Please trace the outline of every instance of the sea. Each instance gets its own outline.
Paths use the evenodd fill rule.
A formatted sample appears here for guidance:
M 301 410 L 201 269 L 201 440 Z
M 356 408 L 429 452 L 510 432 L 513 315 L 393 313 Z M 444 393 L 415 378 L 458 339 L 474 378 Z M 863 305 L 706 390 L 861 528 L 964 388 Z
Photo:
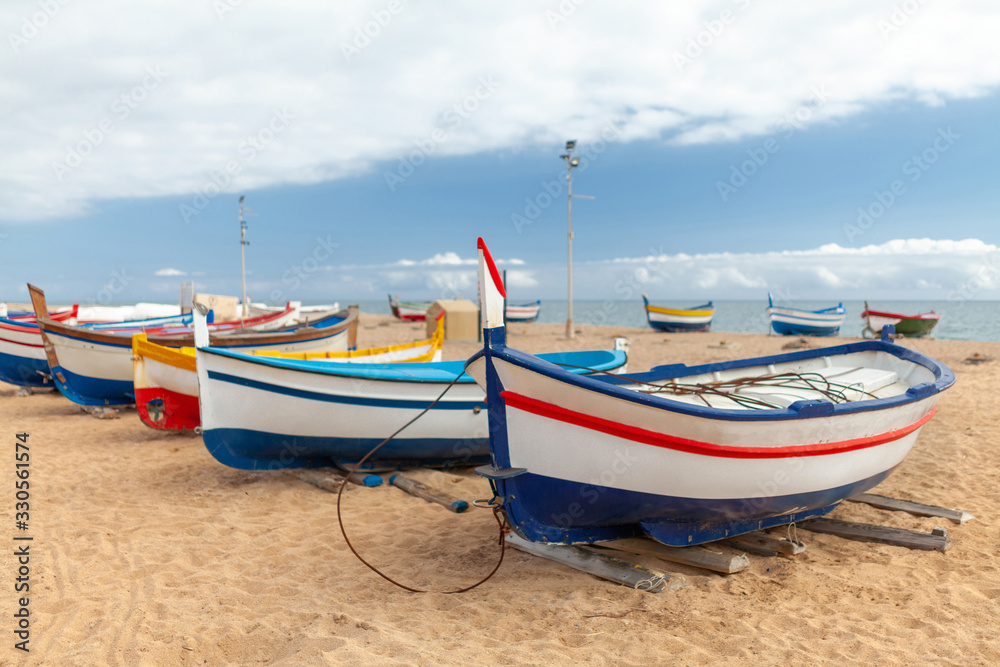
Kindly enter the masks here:
M 905 314 L 915 314 L 933 311 L 942 316 L 932 333 L 931 338 L 948 340 L 1000 341 L 1000 301 L 887 301 L 869 302 L 875 310 Z M 641 301 L 573 301 L 574 323 L 639 328 L 648 326 Z M 711 331 L 741 333 L 769 333 L 769 323 L 765 312 L 767 301 L 714 301 L 715 310 Z M 865 306 L 863 301 L 844 301 L 847 314 L 839 335 L 846 336 L 861 336 L 865 324 L 861 316 Z M 556 324 L 565 323 L 567 315 L 567 301 L 542 300 L 538 322 Z M 387 300 L 363 301 L 359 303 L 362 311 L 377 314 L 391 314 Z M 791 305 L 797 308 L 818 309 L 837 305 L 830 302 L 797 301 Z M 655 305 L 671 308 L 687 308 L 698 304 L 691 302 L 677 302 L 663 301 Z

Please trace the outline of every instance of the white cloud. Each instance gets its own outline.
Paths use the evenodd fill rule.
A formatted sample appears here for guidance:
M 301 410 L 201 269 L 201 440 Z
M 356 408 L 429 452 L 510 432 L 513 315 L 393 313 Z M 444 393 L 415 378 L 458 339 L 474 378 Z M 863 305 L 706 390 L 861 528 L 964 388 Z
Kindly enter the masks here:
M 858 248 L 845 248 L 833 243 L 815 249 L 753 253 L 670 254 L 574 263 L 574 295 L 580 299 L 633 300 L 645 291 L 654 300 L 763 299 L 769 290 L 793 300 L 921 299 L 925 300 L 1000 299 L 1000 247 L 975 239 L 956 240 L 902 239 Z M 317 295 L 303 294 L 301 298 L 325 298 L 332 294 L 342 298 L 382 298 L 386 292 L 394 292 L 404 299 L 477 298 L 476 271 L 471 259 L 456 256 L 452 265 L 435 265 L 424 261 L 401 267 L 399 261 L 383 265 L 335 266 L 328 281 L 316 279 L 307 284 Z M 507 270 L 507 284 L 511 301 L 518 302 L 539 298 L 565 300 L 566 287 L 565 265 L 561 262 L 534 264 Z M 253 291 L 265 294 L 272 286 L 262 285 Z
M 0 63 L 3 94 L 10 112 L 0 128 L 3 177 L 0 181 L 0 219 L 27 220 L 79 215 L 101 199 L 214 193 L 213 177 L 227 193 L 286 183 L 312 183 L 369 170 L 381 160 L 396 165 L 408 155 L 457 155 L 543 143 L 557 145 L 571 134 L 586 144 L 620 118 L 617 140 L 658 140 L 683 144 L 724 141 L 774 131 L 791 118 L 800 126 L 839 120 L 893 100 L 907 99 L 930 105 L 986 94 L 1000 83 L 994 36 L 1000 31 L 1000 6 L 990 2 L 920 3 L 912 14 L 900 13 L 900 3 L 862 1 L 799 5 L 732 2 L 577 4 L 571 14 L 529 1 L 431 6 L 407 3 L 386 22 L 387 3 L 265 2 L 179 4 L 162 0 L 129 4 L 96 1 L 64 4 L 35 31 L 23 28 L 39 12 L 37 3 L 5 3 L 0 11 L 11 51 Z M 367 29 L 373 35 L 366 46 L 357 36 Z M 718 29 L 723 10 L 732 12 L 729 20 Z M 678 55 L 691 61 L 678 67 Z M 224 173 L 230 163 L 239 173 Z
M 418 261 L 404 259 L 396 263 L 401 266 L 450 266 L 475 264 L 477 259 L 462 259 L 457 253 L 449 251 L 445 253 L 439 253 L 430 258 Z
M 722 253 L 661 255 L 638 258 L 622 258 L 591 264 L 583 275 L 591 277 L 602 276 L 603 286 L 592 282 L 588 285 L 593 292 L 606 294 L 614 290 L 621 293 L 643 289 L 665 297 L 752 298 L 767 290 L 780 290 L 790 298 L 862 299 L 871 296 L 902 298 L 950 299 L 965 291 L 970 293 L 966 298 L 996 298 L 1000 277 L 1000 247 L 976 239 L 942 240 L 925 239 L 893 239 L 883 244 L 852 248 L 829 243 L 816 249 L 757 253 Z
M 183 271 L 173 268 L 166 268 L 158 270 L 154 273 L 155 276 L 166 277 L 183 276 L 187 275 L 187 272 Z
M 508 270 L 506 273 L 506 284 L 509 289 L 521 289 L 536 288 L 539 286 L 539 282 L 532 271 L 514 270 Z

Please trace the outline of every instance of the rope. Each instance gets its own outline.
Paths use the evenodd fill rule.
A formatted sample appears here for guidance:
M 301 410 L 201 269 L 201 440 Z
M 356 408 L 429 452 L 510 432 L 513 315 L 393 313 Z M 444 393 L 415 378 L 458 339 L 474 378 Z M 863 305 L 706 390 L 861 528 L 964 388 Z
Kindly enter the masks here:
M 456 383 L 463 374 L 459 373 L 448 385 L 435 400 L 418 414 L 388 437 L 373 448 L 360 460 L 354 465 L 343 480 L 338 490 L 337 499 L 337 506 L 338 522 L 344 539 L 352 553 L 366 566 L 381 577 L 396 586 L 415 593 L 424 593 L 429 591 L 411 587 L 396 581 L 365 560 L 354 547 L 347 535 L 342 517 L 341 502 L 343 492 L 351 476 L 373 455 L 383 446 L 433 408 Z M 506 542 L 505 535 L 508 529 L 505 515 L 501 518 L 502 513 L 501 506 L 496 506 L 493 511 L 494 517 L 498 523 L 500 551 L 498 562 L 491 572 L 478 582 L 467 587 L 450 591 L 441 591 L 445 594 L 453 594 L 467 592 L 481 585 L 491 578 L 499 569 L 504 559 Z
M 634 587 L 635 590 L 645 590 L 651 592 L 656 592 L 661 586 L 665 585 L 667 579 L 667 575 L 655 575 L 651 577 L 637 582 Z
M 591 371 L 595 374 L 606 374 L 648 389 L 638 389 L 640 393 L 652 394 L 695 395 L 711 408 L 711 403 L 706 396 L 725 398 L 747 409 L 779 409 L 783 407 L 769 402 L 762 398 L 736 394 L 741 389 L 753 386 L 770 386 L 814 391 L 836 404 L 851 401 L 846 395 L 846 391 L 855 391 L 870 398 L 877 398 L 874 394 L 857 387 L 834 382 L 819 373 L 803 373 L 789 372 L 729 380 L 701 383 L 681 383 L 671 380 L 669 384 L 659 385 L 651 385 L 624 375 L 619 375 L 606 371 Z M 583 367 L 560 363 L 562 367 L 592 370 Z

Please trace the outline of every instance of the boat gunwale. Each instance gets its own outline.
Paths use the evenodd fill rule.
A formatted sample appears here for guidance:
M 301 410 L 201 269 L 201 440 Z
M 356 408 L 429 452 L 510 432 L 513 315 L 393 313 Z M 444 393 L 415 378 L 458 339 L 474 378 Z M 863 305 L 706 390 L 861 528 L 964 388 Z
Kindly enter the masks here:
M 657 366 L 646 372 L 597 377 L 571 374 L 535 356 L 502 344 L 490 348 L 488 342 L 466 362 L 466 367 L 481 357 L 493 356 L 524 369 L 591 392 L 653 408 L 703 418 L 730 421 L 784 421 L 798 419 L 822 418 L 895 408 L 917 402 L 939 393 L 956 382 L 953 371 L 936 360 L 896 344 L 875 340 L 753 358 L 691 366 L 679 364 Z M 710 407 L 681 402 L 657 395 L 640 393 L 620 386 L 631 380 L 646 383 L 727 370 L 861 352 L 882 351 L 930 370 L 935 376 L 934 383 L 921 383 L 896 396 L 837 404 L 812 400 L 795 402 L 790 407 L 762 410 L 746 410 Z M 927 384 L 926 390 L 913 391 Z M 807 409 L 818 405 L 825 409 Z M 492 336 L 484 336 L 486 341 L 492 340 Z
M 941 319 L 941 315 L 933 311 L 929 311 L 925 313 L 921 313 L 916 315 L 905 315 L 884 311 L 866 310 L 860 314 L 864 320 L 869 316 L 881 317 L 904 320 L 914 320 L 923 322 L 938 321 Z
M 475 383 L 474 379 L 465 372 L 465 363 L 461 360 L 437 362 L 404 362 L 369 364 L 318 361 L 313 363 L 323 364 L 323 367 L 308 368 L 300 365 L 301 360 L 289 360 L 259 355 L 251 355 L 233 350 L 210 346 L 197 349 L 198 351 L 281 370 L 307 373 L 344 378 L 386 382 L 445 384 L 455 379 L 455 374 L 451 379 L 410 377 L 401 375 L 407 364 L 417 364 L 424 370 L 429 370 L 428 364 L 454 364 L 463 371 L 457 375 L 459 384 Z M 581 354 L 595 352 L 606 352 L 612 354 L 612 361 L 608 364 L 617 364 L 597 372 L 610 372 L 627 363 L 627 353 L 622 350 L 573 351 L 557 354 Z M 382 367 L 378 369 L 399 374 L 394 377 L 364 374 L 366 365 Z
M 331 337 L 341 333 L 357 323 L 358 310 L 350 308 L 346 317 L 339 322 L 325 327 L 300 326 L 290 330 L 219 334 L 213 335 L 213 344 L 225 347 L 249 347 L 304 342 Z M 42 332 L 110 347 L 131 348 L 133 335 L 142 331 L 115 333 L 107 333 L 63 324 L 42 319 L 39 325 Z M 172 348 L 194 346 L 194 334 L 159 335 L 146 333 L 149 342 Z

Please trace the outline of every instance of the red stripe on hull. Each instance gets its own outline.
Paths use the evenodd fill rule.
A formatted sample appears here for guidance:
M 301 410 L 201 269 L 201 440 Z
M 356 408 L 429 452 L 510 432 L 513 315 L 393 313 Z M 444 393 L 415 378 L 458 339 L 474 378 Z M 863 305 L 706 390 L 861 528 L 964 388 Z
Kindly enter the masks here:
M 801 456 L 818 456 L 842 453 L 876 446 L 897 440 L 915 431 L 932 418 L 936 411 L 936 405 L 931 411 L 916 422 L 902 428 L 875 436 L 846 440 L 838 442 L 788 446 L 758 447 L 744 447 L 703 442 L 664 434 L 628 425 L 577 412 L 509 391 L 502 391 L 501 395 L 507 406 L 545 417 L 641 443 L 700 455 L 729 458 L 756 459 Z
M 0 341 L 12 344 L 26 347 L 37 348 L 42 348 L 45 346 L 42 344 L 37 344 L 27 343 L 19 341 L 15 341 L 10 339 L 4 338 L 0 338 Z
M 193 430 L 200 426 L 200 414 L 198 397 L 180 393 L 161 388 L 136 388 L 135 392 L 136 406 L 140 417 L 147 426 L 155 429 L 177 431 Z M 162 401 L 162 406 L 152 407 L 149 403 L 156 400 Z

